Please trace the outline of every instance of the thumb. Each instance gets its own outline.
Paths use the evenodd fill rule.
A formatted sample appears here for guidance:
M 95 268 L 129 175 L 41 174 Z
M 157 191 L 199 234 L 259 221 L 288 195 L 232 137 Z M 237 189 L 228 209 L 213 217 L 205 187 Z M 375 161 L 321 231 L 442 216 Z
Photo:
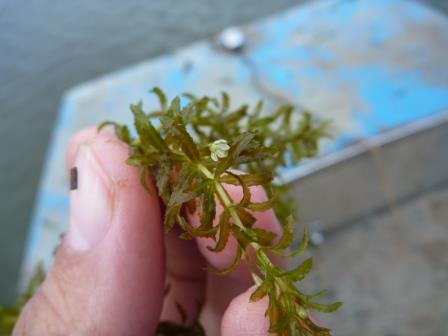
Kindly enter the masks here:
M 78 148 L 74 163 L 77 173 L 77 184 L 70 193 L 70 226 L 58 251 L 54 265 L 43 284 L 26 306 L 20 317 L 13 335 L 153 335 L 158 323 L 163 299 L 164 279 L 164 247 L 160 211 L 155 191 L 150 195 L 141 187 L 138 171 L 124 164 L 129 149 L 111 135 L 96 135 Z
M 264 315 L 268 306 L 268 301 L 267 297 L 255 302 L 250 302 L 250 297 L 256 287 L 254 286 L 236 297 L 231 301 L 224 314 L 221 325 L 221 336 L 243 336 L 247 335 L 256 336 L 265 336 L 272 335 L 268 332 L 269 328 L 269 322 L 268 317 Z

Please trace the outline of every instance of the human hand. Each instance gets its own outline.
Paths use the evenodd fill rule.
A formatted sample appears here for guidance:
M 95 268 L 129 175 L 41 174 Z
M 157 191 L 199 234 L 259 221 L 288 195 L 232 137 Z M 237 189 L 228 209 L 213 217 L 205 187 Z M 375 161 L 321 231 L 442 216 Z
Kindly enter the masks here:
M 253 282 L 244 264 L 230 276 L 219 276 L 211 272 L 204 272 L 204 267 L 223 268 L 231 263 L 235 254 L 235 241 L 230 239 L 224 251 L 219 253 L 208 251 L 206 247 L 211 244 L 210 239 L 203 238 L 187 241 L 179 239 L 176 230 L 166 235 L 163 231 L 160 205 L 154 185 L 149 181 L 152 193 L 148 193 L 141 185 L 138 171 L 124 163 L 128 156 L 128 148 L 111 133 L 103 130 L 99 135 L 94 129 L 86 129 L 74 136 L 70 142 L 67 155 L 67 168 L 77 167 L 78 180 L 77 188 L 70 192 L 70 222 L 68 231 L 58 249 L 54 264 L 43 284 L 23 310 L 13 334 L 20 335 L 154 335 L 159 321 L 183 322 L 175 303 L 182 305 L 187 315 L 187 323 L 191 323 L 198 314 L 198 306 L 203 305 L 200 320 L 208 335 L 238 336 L 243 335 L 268 335 L 269 322 L 265 316 L 267 299 L 249 303 Z M 256 226 L 279 233 L 280 227 L 272 211 L 253 214 L 257 219 Z M 252 201 L 262 201 L 265 196 L 261 189 L 252 188 Z M 239 187 L 229 185 L 228 192 L 236 199 L 241 198 Z M 189 219 L 193 225 L 199 221 L 195 215 Z M 165 297 L 164 292 L 167 283 L 172 288 Z

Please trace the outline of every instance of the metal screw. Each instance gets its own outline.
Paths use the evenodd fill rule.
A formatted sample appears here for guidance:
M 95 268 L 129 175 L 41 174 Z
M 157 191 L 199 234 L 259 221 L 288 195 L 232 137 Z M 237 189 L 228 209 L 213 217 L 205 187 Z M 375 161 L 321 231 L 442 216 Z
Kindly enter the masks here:
M 321 245 L 324 243 L 325 239 L 324 235 L 321 229 L 322 225 L 321 221 L 320 220 L 316 220 L 309 224 L 310 232 L 309 239 L 311 244 L 316 247 Z
M 316 246 L 320 246 L 324 242 L 325 238 L 322 232 L 318 231 L 314 231 L 310 233 L 310 241 L 312 245 Z
M 244 47 L 246 43 L 246 38 L 242 30 L 236 27 L 231 27 L 224 30 L 219 34 L 218 38 L 218 42 L 221 47 L 228 51 L 235 52 L 241 51 Z

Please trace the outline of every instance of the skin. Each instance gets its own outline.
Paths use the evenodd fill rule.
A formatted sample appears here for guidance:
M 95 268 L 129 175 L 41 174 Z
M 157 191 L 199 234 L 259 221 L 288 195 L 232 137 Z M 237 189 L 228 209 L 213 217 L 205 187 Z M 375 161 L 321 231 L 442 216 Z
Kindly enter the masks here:
M 207 250 L 210 240 L 198 239 L 190 241 L 180 240 L 175 230 L 167 234 L 163 232 L 160 208 L 155 189 L 150 195 L 141 186 L 137 170 L 123 163 L 128 155 L 128 148 L 106 130 L 98 134 L 94 128 L 81 131 L 72 138 L 67 149 L 67 170 L 72 167 L 81 145 L 88 146 L 108 177 L 112 181 L 114 197 L 113 224 L 99 244 L 87 251 L 75 250 L 65 237 L 56 256 L 54 264 L 43 284 L 24 309 L 12 335 L 153 335 L 160 320 L 181 322 L 175 303 L 179 301 L 186 310 L 189 322 L 197 313 L 198 302 L 203 304 L 201 321 L 209 335 L 237 336 L 242 335 L 268 335 L 267 329 L 269 324 L 264 315 L 267 305 L 266 299 L 249 304 L 249 296 L 254 290 L 252 281 L 244 264 L 232 275 L 223 277 L 204 271 L 204 267 L 222 268 L 230 264 L 235 253 L 235 243 L 231 239 L 222 253 L 214 253 Z M 254 214 L 257 218 L 256 226 L 280 233 L 280 227 L 273 213 L 267 212 Z M 266 198 L 261 188 L 252 188 L 252 201 L 261 201 Z M 240 199 L 242 194 L 239 187 L 228 185 L 227 190 L 233 199 Z M 193 225 L 199 225 L 196 213 L 188 218 Z M 170 293 L 164 297 L 163 292 L 167 282 L 171 287 Z

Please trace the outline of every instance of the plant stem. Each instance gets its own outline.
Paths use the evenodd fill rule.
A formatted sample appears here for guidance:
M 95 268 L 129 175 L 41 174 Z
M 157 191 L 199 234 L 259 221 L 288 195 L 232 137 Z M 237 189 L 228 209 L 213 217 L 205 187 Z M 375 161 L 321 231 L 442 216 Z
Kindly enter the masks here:
M 235 210 L 233 206 L 234 204 L 230 198 L 222 185 L 217 181 L 216 181 L 214 176 L 212 172 L 203 165 L 199 163 L 198 167 L 201 172 L 208 178 L 214 180 L 217 193 L 224 205 L 228 210 L 236 225 L 244 232 L 246 231 L 246 227 L 243 224 L 238 214 Z M 259 251 L 265 255 L 266 262 L 270 268 L 273 268 L 274 266 L 270 260 L 266 255 L 264 251 L 262 251 L 259 244 L 255 242 L 251 242 L 250 244 L 255 251 L 255 252 L 259 252 Z M 259 284 L 260 280 L 255 278 L 253 277 L 255 283 Z
M 228 210 L 236 225 L 245 233 L 246 229 L 238 215 L 233 206 L 233 203 L 224 188 L 219 182 L 215 180 L 215 177 L 212 172 L 203 165 L 199 163 L 198 168 L 206 177 L 215 181 L 216 190 L 218 195 L 223 203 L 223 204 Z M 262 253 L 262 257 L 266 265 L 269 269 L 273 269 L 275 267 L 274 265 L 265 252 L 261 248 L 259 244 L 255 242 L 251 242 L 250 245 L 256 253 Z M 276 283 L 282 291 L 287 291 L 288 286 L 282 278 L 278 278 Z M 262 282 L 262 278 L 261 280 L 259 276 L 252 272 L 250 272 L 255 283 L 258 287 Z M 263 270 L 258 267 L 258 268 L 263 274 Z M 266 276 L 266 274 L 262 275 Z
M 227 193 L 219 182 L 215 181 L 215 185 L 217 193 L 223 203 L 225 207 L 229 209 L 229 212 L 235 223 L 240 229 L 245 230 L 245 228 L 238 215 L 232 206 L 233 206 L 233 203 Z M 200 171 L 208 178 L 214 180 L 215 180 L 215 178 L 211 171 L 207 169 L 204 165 L 200 164 L 198 166 Z

